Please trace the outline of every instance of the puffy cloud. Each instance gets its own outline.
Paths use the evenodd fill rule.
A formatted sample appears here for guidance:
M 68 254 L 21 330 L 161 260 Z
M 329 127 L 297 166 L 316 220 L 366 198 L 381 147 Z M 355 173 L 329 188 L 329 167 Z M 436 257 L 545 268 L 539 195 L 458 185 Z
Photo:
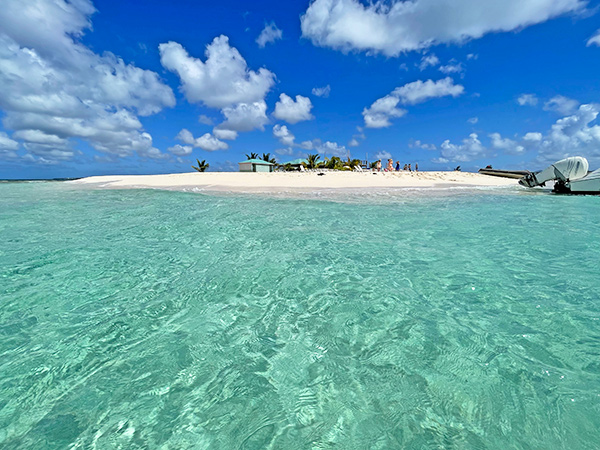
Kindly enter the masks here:
M 430 79 L 426 81 L 419 80 L 406 84 L 402 87 L 396 88 L 393 94 L 401 99 L 402 103 L 407 104 L 415 104 L 420 103 L 432 98 L 436 98 L 446 96 L 456 97 L 460 95 L 465 91 L 463 85 L 455 85 L 450 76 L 435 82 Z
M 525 147 L 512 140 L 508 138 L 504 138 L 498 133 L 493 133 L 488 136 L 491 138 L 491 144 L 492 148 L 500 150 L 508 154 L 520 154 L 525 152 Z
M 233 140 L 237 139 L 238 135 L 237 131 L 233 130 L 214 128 L 213 130 L 213 134 L 217 139 L 228 140 Z
M 198 119 L 199 123 L 201 123 L 205 125 L 209 125 L 209 126 L 214 124 L 213 119 L 205 115 L 200 115 Z
M 464 87 L 461 85 L 454 85 L 453 80 L 448 77 L 435 82 L 431 80 L 423 81 L 419 80 L 414 82 L 409 83 L 397 88 L 390 94 L 375 101 L 369 108 L 365 108 L 362 113 L 365 121 L 365 126 L 369 128 L 382 128 L 391 126 L 390 119 L 401 117 L 408 112 L 404 109 L 398 108 L 398 103 L 409 104 L 415 104 L 420 103 L 432 98 L 447 96 L 455 97 L 464 93 Z
M 375 156 L 376 159 L 381 160 L 387 160 L 392 158 L 392 156 L 389 152 L 385 151 L 379 151 Z
M 537 105 L 538 101 L 538 98 L 533 94 L 521 94 L 517 99 L 517 103 L 522 106 L 529 105 L 529 106 L 533 106 Z
M 313 141 L 307 140 L 308 141 L 304 141 L 299 144 L 299 147 L 306 150 L 311 150 L 314 148 L 314 144 Z
M 325 143 L 321 143 L 317 140 L 314 142 L 316 143 L 315 148 L 318 152 L 325 155 L 329 157 L 332 156 L 344 157 L 348 157 L 350 153 L 345 146 L 337 144 L 336 142 L 326 141 Z
M 294 124 L 303 121 L 310 120 L 314 118 L 311 114 L 312 104 L 309 98 L 297 95 L 295 101 L 283 92 L 280 96 L 280 100 L 276 104 L 273 116 L 278 119 L 286 121 L 291 124 Z
M 150 115 L 176 103 L 172 90 L 162 82 L 156 73 L 138 68 L 109 53 L 97 55 L 78 41 L 91 24 L 90 17 L 95 10 L 90 1 L 32 0 L 25 4 L 18 0 L 4 0 L 0 13 L 0 106 L 5 113 L 3 121 L 5 128 L 15 130 L 25 149 L 40 158 L 26 158 L 39 161 L 63 160 L 71 158 L 76 154 L 70 147 L 70 138 L 84 139 L 97 150 L 118 156 L 128 156 L 136 152 L 141 156 L 155 158 L 165 157 L 159 150 L 153 147 L 151 135 L 145 133 L 136 115 Z
M 328 98 L 330 94 L 331 89 L 330 85 L 328 85 L 324 87 L 314 88 L 312 90 L 312 94 L 318 97 Z
M 348 146 L 351 147 L 357 147 L 361 144 L 360 143 L 356 138 L 353 138 L 349 141 Z
M 445 140 L 441 145 L 441 159 L 439 159 L 435 162 L 447 162 L 451 161 L 456 162 L 466 162 L 486 156 L 487 149 L 483 146 L 476 133 L 471 133 L 469 137 L 463 140 L 461 144 L 452 144 L 449 140 Z
M 425 55 L 423 56 L 419 65 L 419 69 L 422 71 L 426 69 L 428 67 L 433 66 L 431 67 L 438 65 L 440 62 L 439 58 L 434 54 L 429 54 L 431 55 Z
M 264 130 L 264 126 L 268 123 L 268 119 L 266 115 L 267 104 L 264 100 L 251 103 L 240 103 L 234 106 L 223 108 L 222 111 L 227 120 L 215 128 L 220 129 L 231 130 L 241 132 L 250 131 L 254 129 Z
M 365 122 L 365 126 L 369 128 L 382 128 L 391 126 L 390 119 L 404 116 L 408 112 L 405 110 L 397 107 L 400 100 L 396 95 L 388 95 L 375 101 L 369 108 L 365 108 L 362 113 Z
M 256 41 L 260 48 L 264 48 L 267 43 L 272 43 L 278 40 L 282 39 L 282 30 L 278 29 L 274 22 L 269 24 L 265 24 L 265 26 L 256 40 Z
M 205 133 L 204 135 L 196 139 L 195 146 L 207 151 L 223 150 L 228 148 L 228 145 L 224 142 L 220 141 L 209 133 Z
M 558 112 L 559 114 L 566 115 L 573 113 L 577 108 L 579 106 L 579 102 L 573 99 L 568 98 L 561 95 L 557 95 L 548 101 L 544 105 L 544 110 Z
M 562 118 L 556 121 L 552 126 L 549 132 L 542 138 L 537 147 L 539 151 L 538 160 L 546 162 L 552 162 L 570 156 L 582 155 L 589 159 L 592 163 L 600 163 L 600 125 L 590 125 L 597 117 L 600 111 L 600 106 L 595 104 L 583 104 L 574 114 Z
M 542 140 L 542 134 L 538 132 L 528 132 L 523 136 L 523 140 L 525 141 L 532 142 L 538 142 Z
M 478 117 L 472 117 L 467 120 L 467 122 L 474 125 L 478 123 Z
M 178 134 L 176 138 L 188 146 L 190 146 L 208 151 L 224 150 L 228 148 L 227 144 L 214 137 L 210 133 L 206 133 L 202 136 L 196 139 L 188 129 L 183 129 Z M 183 151 L 183 147 L 179 148 L 175 151 Z M 173 152 L 172 149 L 175 147 L 171 147 L 169 150 Z
M 278 138 L 279 142 L 287 146 L 293 146 L 294 144 L 295 136 L 288 130 L 287 126 L 283 125 L 276 124 L 273 128 L 273 135 Z
M 177 156 L 186 156 L 191 154 L 193 149 L 194 148 L 190 145 L 183 146 L 179 144 L 175 144 L 177 145 L 168 148 L 168 151 L 172 153 Z
M 430 144 L 424 143 L 419 140 L 414 140 L 416 141 L 411 140 L 408 144 L 409 148 L 418 148 L 426 150 L 436 150 L 437 148 L 434 144 Z
M 159 45 L 161 64 L 170 71 L 177 73 L 182 83 L 181 88 L 189 102 L 200 102 L 209 107 L 222 108 L 229 107 L 238 103 L 250 104 L 261 101 L 274 84 L 275 74 L 264 68 L 254 71 L 248 69 L 246 61 L 237 50 L 229 45 L 229 40 L 227 36 L 222 35 L 217 37 L 207 46 L 205 54 L 206 62 L 190 56 L 184 48 L 178 43 L 170 41 Z
M 445 74 L 449 75 L 450 74 L 461 74 L 465 70 L 462 64 L 463 63 L 451 63 L 451 64 L 440 66 L 438 70 Z
M 527 151 L 537 151 L 536 161 L 541 165 L 546 165 L 567 157 L 580 155 L 585 157 L 594 165 L 600 164 L 600 125 L 593 124 L 600 112 L 600 105 L 594 104 L 583 104 L 575 112 L 556 121 L 547 133 L 529 132 L 519 138 L 514 139 L 504 138 L 498 133 L 490 133 L 490 150 L 499 150 L 505 154 L 522 154 Z M 465 162 L 487 156 L 489 152 L 480 141 L 477 134 L 473 133 L 459 145 L 453 144 L 447 139 L 441 146 L 441 157 L 433 161 L 438 163 L 457 162 Z
M 595 46 L 600 46 L 600 30 L 597 30 L 595 34 L 588 40 L 586 46 L 597 45 Z
M 502 2 L 483 2 L 479 0 L 415 0 L 410 2 L 396 1 L 391 2 L 377 1 L 365 3 L 355 0 L 314 0 L 301 18 L 302 35 L 312 41 L 315 45 L 331 47 L 345 51 L 354 50 L 384 53 L 389 56 L 396 56 L 402 52 L 423 49 L 441 43 L 463 42 L 468 39 L 477 39 L 488 33 L 515 30 L 548 20 L 554 17 L 584 9 L 586 2 L 582 0 L 506 0 Z
M 276 153 L 280 155 L 287 155 L 285 156 L 293 155 L 294 151 L 293 148 L 289 147 L 288 148 L 284 148 L 275 150 L 275 154 Z

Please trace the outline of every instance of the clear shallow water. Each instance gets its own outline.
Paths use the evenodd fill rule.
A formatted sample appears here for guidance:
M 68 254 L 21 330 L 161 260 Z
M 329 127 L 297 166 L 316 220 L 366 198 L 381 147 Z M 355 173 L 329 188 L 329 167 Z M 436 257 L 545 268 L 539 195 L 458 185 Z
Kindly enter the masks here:
M 600 198 L 521 194 L 513 190 L 467 192 L 463 195 L 385 193 L 328 201 L 139 190 L 78 190 L 59 183 L 8 183 L 0 185 L 0 449 L 156 449 L 596 449 L 600 434 Z

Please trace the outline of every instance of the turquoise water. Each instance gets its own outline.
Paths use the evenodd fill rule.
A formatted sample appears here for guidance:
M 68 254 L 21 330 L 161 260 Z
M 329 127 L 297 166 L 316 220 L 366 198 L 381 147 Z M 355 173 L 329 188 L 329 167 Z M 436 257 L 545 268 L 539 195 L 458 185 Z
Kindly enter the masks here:
M 387 192 L 317 199 L 276 198 L 141 190 L 83 190 L 61 183 L 0 184 L 0 449 L 598 449 L 600 437 L 600 198 L 526 194 L 516 190 Z

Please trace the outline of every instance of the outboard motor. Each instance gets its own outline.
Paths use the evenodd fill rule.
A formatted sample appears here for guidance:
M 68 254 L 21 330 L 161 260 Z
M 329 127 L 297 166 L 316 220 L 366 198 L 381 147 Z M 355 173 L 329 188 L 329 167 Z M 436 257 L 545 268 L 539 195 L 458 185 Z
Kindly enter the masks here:
M 523 186 L 527 187 L 544 186 L 545 182 L 543 183 L 539 183 L 536 178 L 534 173 L 530 173 L 519 179 L 518 183 Z
M 546 181 L 553 180 L 559 180 L 567 188 L 569 181 L 580 179 L 587 175 L 588 169 L 588 161 L 582 157 L 569 157 L 553 164 L 544 170 L 528 174 L 519 180 L 519 184 L 526 187 L 544 186 Z

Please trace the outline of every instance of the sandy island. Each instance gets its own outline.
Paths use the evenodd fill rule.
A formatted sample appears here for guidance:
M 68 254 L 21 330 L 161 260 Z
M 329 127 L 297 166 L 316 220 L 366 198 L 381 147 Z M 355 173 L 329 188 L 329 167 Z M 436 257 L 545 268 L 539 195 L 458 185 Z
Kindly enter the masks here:
M 289 190 L 308 191 L 324 189 L 400 188 L 424 188 L 516 186 L 518 180 L 495 177 L 474 173 L 462 172 L 394 172 L 367 173 L 336 171 L 320 175 L 316 172 L 302 173 L 298 172 L 251 173 L 229 172 L 188 173 L 157 175 L 97 176 L 73 181 L 73 183 L 105 188 L 125 188 L 196 189 L 212 191 L 262 192 L 272 192 L 278 190 Z

